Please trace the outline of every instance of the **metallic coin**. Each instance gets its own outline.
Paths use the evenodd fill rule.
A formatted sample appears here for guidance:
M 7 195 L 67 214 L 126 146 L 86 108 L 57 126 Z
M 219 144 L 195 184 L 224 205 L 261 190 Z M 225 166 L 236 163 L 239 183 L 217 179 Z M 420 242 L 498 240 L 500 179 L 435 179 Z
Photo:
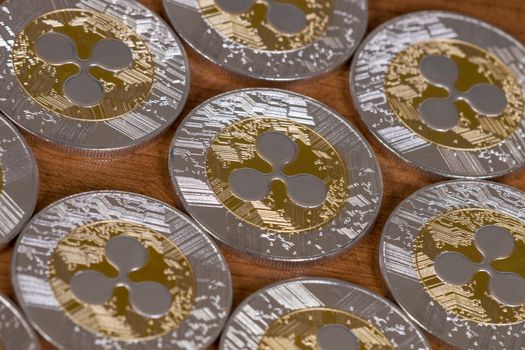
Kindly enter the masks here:
M 39 350 L 40 348 L 37 337 L 34 332 L 13 302 L 8 299 L 5 295 L 0 294 L 0 350 L 18 350 L 22 349 L 27 350 Z
M 394 297 L 399 303 L 418 323 L 435 336 L 447 343 L 466 349 L 521 349 L 525 347 L 525 340 L 522 336 L 525 330 L 525 193 L 501 184 L 475 181 L 451 181 L 430 186 L 417 192 L 404 201 L 393 213 L 385 225 L 380 246 L 380 261 L 383 274 Z
M 247 89 L 227 93 L 205 102 L 186 117 L 175 135 L 170 153 L 169 166 L 174 186 L 186 209 L 211 235 L 228 246 L 255 257 L 282 262 L 309 262 L 344 253 L 367 233 L 377 217 L 382 197 L 382 180 L 379 165 L 370 147 L 358 131 L 334 111 L 314 100 L 298 94 L 272 89 Z
M 61 0 L 57 1 L 7 0 L 0 6 L 0 65 L 5 68 L 0 72 L 0 110 L 16 124 L 29 133 L 64 148 L 80 151 L 86 155 L 102 156 L 131 149 L 150 140 L 164 131 L 178 116 L 186 101 L 190 85 L 188 63 L 183 47 L 172 31 L 158 16 L 136 1 Z
M 31 150 L 23 138 L 15 128 L 2 117 L 0 117 L 0 249 L 10 242 L 19 232 L 32 215 L 36 205 L 39 185 L 39 179 L 37 166 Z
M 206 58 L 224 68 L 236 73 L 253 78 L 280 81 L 285 81 L 309 78 L 332 70 L 346 62 L 354 52 L 365 33 L 368 17 L 368 0 L 331 0 L 327 1 L 297 0 L 280 1 L 272 0 L 164 0 L 163 4 L 167 14 L 178 33 L 195 49 Z
M 33 218 L 23 231 L 16 246 L 12 266 L 13 284 L 22 307 L 37 330 L 49 341 L 61 349 L 124 349 L 128 350 L 149 349 L 206 349 L 216 339 L 223 327 L 230 310 L 232 294 L 230 273 L 223 256 L 213 242 L 188 218 L 173 208 L 159 201 L 132 193 L 105 191 L 80 194 L 63 199 L 45 209 Z
M 235 311 L 225 327 L 220 344 L 220 350 L 275 350 L 279 349 L 296 350 L 302 349 L 323 350 L 395 349 L 426 350 L 431 349 L 424 336 L 397 307 L 381 297 L 367 290 L 346 282 L 328 279 L 310 278 L 303 278 L 278 283 L 258 291 L 243 302 Z
M 524 112 L 525 66 L 520 63 L 525 55 L 525 47 L 510 35 L 495 27 L 476 19 L 449 12 L 430 11 L 409 14 L 391 20 L 374 31 L 365 41 L 356 54 L 351 70 L 351 89 L 354 103 L 362 119 L 371 132 L 389 149 L 409 163 L 426 171 L 446 177 L 476 179 L 500 176 L 515 170 L 525 164 L 525 125 Z

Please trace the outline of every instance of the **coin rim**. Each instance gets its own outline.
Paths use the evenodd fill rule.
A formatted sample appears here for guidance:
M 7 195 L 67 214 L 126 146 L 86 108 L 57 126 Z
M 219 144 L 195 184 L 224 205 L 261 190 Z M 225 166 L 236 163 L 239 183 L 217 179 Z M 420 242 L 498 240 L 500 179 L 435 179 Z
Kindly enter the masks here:
M 415 334 L 419 335 L 421 342 L 425 345 L 428 350 L 432 349 L 427 339 L 416 323 L 397 306 L 385 298 L 365 288 L 350 282 L 345 281 L 332 278 L 316 277 L 299 277 L 277 282 L 276 282 L 264 287 L 253 293 L 240 303 L 231 314 L 229 319 L 224 328 L 220 339 L 219 350 L 223 350 L 227 335 L 230 327 L 241 310 L 253 300 L 257 298 L 262 294 L 276 287 L 292 283 L 315 284 L 322 284 L 340 287 L 358 292 L 379 302 L 393 311 L 410 326 L 411 326 Z M 353 310 L 341 310 L 354 313 L 356 312 Z M 380 328 L 379 326 L 374 324 L 375 327 Z M 293 311 L 301 310 L 300 308 Z M 355 315 L 361 317 L 361 316 L 357 314 Z M 367 304 L 364 308 L 368 307 Z
M 354 54 L 349 73 L 349 82 L 348 84 L 353 105 L 360 119 L 370 134 L 385 148 L 410 166 L 422 171 L 428 173 L 451 179 L 474 180 L 479 180 L 497 178 L 514 172 L 525 166 L 525 162 L 513 165 L 506 169 L 495 171 L 490 171 L 484 168 L 484 174 L 476 175 L 467 174 L 459 175 L 454 173 L 449 169 L 438 169 L 411 159 L 401 151 L 397 150 L 384 139 L 378 132 L 380 130 L 373 126 L 376 118 L 369 118 L 368 113 L 362 109 L 359 100 L 355 87 L 355 82 L 356 70 L 360 55 L 372 39 L 391 25 L 407 19 L 429 14 L 447 16 L 459 21 L 460 18 L 470 25 L 480 25 L 485 26 L 519 47 L 525 52 L 525 46 L 512 35 L 496 26 L 482 20 L 453 11 L 439 10 L 424 10 L 404 14 L 393 18 L 383 23 L 368 34 Z M 520 131 L 525 134 L 525 107 L 522 120 L 515 131 L 504 141 L 492 147 L 469 151 L 461 150 L 452 150 L 457 153 L 468 154 L 479 154 L 495 148 L 504 144 L 514 135 Z M 413 132 L 403 124 L 401 124 L 402 128 L 408 130 L 412 136 L 412 139 L 423 140 L 430 148 L 437 149 L 449 149 L 428 141 Z M 488 52 L 501 60 L 500 56 L 494 52 L 490 51 Z M 525 98 L 525 86 L 521 83 L 521 89 Z M 387 107 L 395 117 L 395 114 L 387 102 Z M 462 40 L 472 44 L 472 42 L 458 37 L 456 40 Z M 436 37 L 430 39 L 435 40 L 440 38 Z M 512 70 L 514 74 L 518 75 L 516 71 Z
M 303 59 L 319 50 L 315 47 L 319 42 L 319 38 L 307 46 L 295 50 L 279 51 L 272 51 L 258 50 L 240 44 L 225 37 L 208 24 L 208 22 L 199 15 L 198 30 L 186 31 L 185 18 L 179 18 L 176 9 L 183 6 L 175 0 L 162 0 L 164 11 L 175 29 L 187 44 L 207 60 L 230 72 L 254 79 L 278 82 L 289 82 L 312 78 L 335 70 L 346 63 L 356 51 L 366 32 L 368 25 L 368 0 L 332 0 L 340 5 L 339 11 L 345 11 L 346 15 L 358 19 L 359 24 L 345 32 L 339 30 L 340 35 L 333 38 L 348 43 L 347 35 L 349 31 L 356 44 L 352 47 L 345 46 L 339 59 L 332 62 L 322 69 L 314 70 L 310 67 L 312 62 Z M 284 59 L 292 60 L 297 64 L 303 65 L 304 70 L 309 71 L 302 74 L 291 75 L 281 71 L 279 76 L 265 73 L 265 67 L 269 64 L 276 65 Z M 215 32 L 220 40 L 221 51 L 214 55 L 199 45 L 199 34 L 211 31 Z M 251 59 L 254 65 L 241 68 L 216 57 L 226 57 L 230 55 L 237 55 L 241 58 L 245 56 Z M 269 55 L 284 55 L 281 60 L 270 61 L 263 58 Z M 340 23 L 336 24 L 345 29 L 345 16 L 341 16 Z M 198 5 L 195 0 L 187 0 L 192 3 L 199 13 Z M 240 52 L 230 50 L 233 45 Z M 358 1 L 362 4 L 362 8 L 357 4 Z M 333 17 L 328 26 L 332 25 Z M 325 32 L 321 37 L 327 37 Z M 328 47 L 332 52 L 334 48 Z
M 225 290 L 224 309 L 225 315 L 222 319 L 218 316 L 220 326 L 215 328 L 210 334 L 210 340 L 203 344 L 202 349 L 206 349 L 213 344 L 220 335 L 230 313 L 233 301 L 233 295 L 231 271 L 222 252 L 212 239 L 190 218 L 185 214 L 179 210 L 164 202 L 154 198 L 132 192 L 113 190 L 104 190 L 100 191 L 92 191 L 79 193 L 65 197 L 49 205 L 36 214 L 26 226 L 29 227 L 39 216 L 55 206 L 73 199 L 83 197 L 88 197 L 94 195 L 104 195 L 131 196 L 145 200 L 149 202 L 155 202 L 178 216 L 190 226 L 210 244 L 225 267 L 224 273 L 225 281 L 221 281 L 225 284 Z M 22 296 L 23 292 L 19 286 L 19 282 L 17 276 L 17 259 L 19 246 L 22 244 L 23 232 L 19 237 L 13 250 L 10 275 L 14 292 L 18 300 L 23 300 Z M 71 327 L 78 327 L 90 336 L 99 337 L 105 339 L 110 339 L 113 344 L 119 344 L 123 349 L 127 349 L 129 345 L 139 347 L 141 340 L 125 341 L 108 337 L 94 333 L 84 328 L 80 325 L 71 320 Z M 33 327 L 44 339 L 58 348 L 62 348 L 61 344 L 57 342 L 46 332 L 42 326 L 28 316 L 28 321 Z M 196 286 L 195 291 L 203 293 L 207 290 L 197 281 L 200 279 L 192 265 L 194 273 Z M 168 337 L 173 332 L 169 332 L 162 336 L 152 339 L 144 340 L 148 344 L 152 344 L 158 340 Z M 195 310 L 193 307 L 186 317 L 179 325 L 178 329 L 185 323 Z M 26 304 L 20 303 L 21 308 L 26 314 Z M 60 311 L 64 318 L 71 319 L 61 309 Z M 198 298 L 199 294 L 194 297 Z
M 118 4 L 140 9 L 152 17 L 147 19 L 152 23 L 151 27 L 155 33 L 161 32 L 172 39 L 172 47 L 178 47 L 180 54 L 177 58 L 184 62 L 184 83 L 180 83 L 182 94 L 175 108 L 171 108 L 169 115 L 165 113 L 159 114 L 155 119 L 160 125 L 156 130 L 136 139 L 129 138 L 105 123 L 114 120 L 125 120 L 130 115 L 135 114 L 148 115 L 148 111 L 143 108 L 147 102 L 152 100 L 151 94 L 154 89 L 161 91 L 165 89 L 156 78 L 165 67 L 163 62 L 155 55 L 150 42 L 145 38 L 137 33 L 143 39 L 151 53 L 154 65 L 154 81 L 150 92 L 144 101 L 132 111 L 110 120 L 98 121 L 87 121 L 68 118 L 47 109 L 32 99 L 20 85 L 19 81 L 12 67 L 7 67 L 3 77 L 9 81 L 17 91 L 15 94 L 24 97 L 24 107 L 19 108 L 15 111 L 5 107 L 10 104 L 0 104 L 0 112 L 28 134 L 42 141 L 58 146 L 63 150 L 78 152 L 86 156 L 106 156 L 131 151 L 163 134 L 178 119 L 186 104 L 189 96 L 191 84 L 191 77 L 189 61 L 183 44 L 170 26 L 156 13 L 138 1 L 128 0 L 119 0 Z M 44 132 L 38 131 L 38 125 L 28 126 L 28 122 L 23 118 L 11 117 L 9 112 L 26 113 L 35 106 L 38 112 L 57 119 L 69 129 L 88 128 L 94 125 L 110 132 L 115 136 L 125 138 L 115 142 L 114 137 L 108 142 L 106 137 L 89 145 L 77 140 L 73 141 L 64 139 L 55 135 L 49 136 Z M 21 29 L 25 28 L 30 21 L 49 12 L 68 9 L 76 9 L 98 12 L 90 8 L 86 8 L 82 0 L 62 0 L 58 2 L 39 2 L 38 13 L 31 13 L 35 16 L 22 25 Z M 107 12 L 117 6 L 117 2 L 106 2 L 102 13 L 119 20 L 135 32 L 136 28 L 131 26 L 130 22 Z M 12 0 L 7 0 L 0 4 L 0 8 L 8 8 L 11 14 L 23 10 L 23 4 L 19 4 Z M 7 56 L 11 56 L 13 51 L 12 44 L 0 47 Z M 15 23 L 4 14 L 0 18 L 11 25 Z M 18 34 L 12 33 L 8 39 L 15 40 Z M 13 62 L 11 57 L 5 57 L 5 63 Z M 34 0 L 18 0 L 30 4 Z M 158 107 L 162 104 L 157 102 L 154 106 Z M 90 132 L 92 133 L 99 132 L 98 129 Z M 93 5 L 92 1 L 87 5 Z M 12 31 L 13 27 L 7 27 Z
M 394 209 L 385 222 L 379 244 L 379 249 L 378 260 L 382 278 L 392 296 L 396 301 L 399 306 L 408 316 L 412 320 L 425 331 L 448 345 L 469 349 L 474 349 L 467 344 L 459 343 L 455 342 L 456 337 L 447 337 L 445 332 L 441 332 L 440 328 L 435 329 L 437 325 L 445 323 L 457 328 L 456 320 L 461 320 L 462 323 L 468 324 L 468 329 L 475 329 L 478 338 L 492 339 L 496 334 L 486 333 L 497 328 L 511 330 L 515 327 L 521 325 L 521 330 L 525 329 L 525 320 L 511 325 L 486 325 L 472 321 L 457 315 L 453 314 L 438 303 L 424 290 L 425 288 L 418 278 L 417 285 L 433 304 L 433 309 L 437 308 L 443 311 L 447 318 L 434 321 L 434 326 L 427 324 L 420 320 L 411 312 L 412 306 L 401 302 L 399 297 L 403 292 L 401 288 L 397 288 L 393 284 L 389 277 L 392 275 L 387 268 L 388 263 L 384 252 L 388 234 L 387 229 L 390 224 L 394 225 L 393 220 L 397 213 L 407 202 L 415 199 L 422 195 L 427 191 L 450 185 L 463 184 L 476 185 L 480 188 L 485 188 L 493 186 L 493 188 L 499 187 L 508 192 L 512 192 L 520 195 L 525 198 L 525 192 L 504 184 L 483 180 L 457 180 L 451 180 L 443 181 L 427 186 L 416 191 L 405 199 Z M 413 233 L 416 237 L 421 231 Z M 523 222 L 523 217 L 519 219 Z M 512 334 L 507 337 L 511 338 Z
M 381 166 L 373 149 L 361 132 L 339 113 L 325 104 L 308 96 L 285 90 L 270 88 L 246 88 L 227 92 L 213 97 L 194 108 L 181 122 L 173 138 L 169 148 L 168 165 L 173 191 L 191 217 L 195 220 L 200 227 L 221 243 L 242 254 L 271 263 L 309 263 L 339 256 L 349 251 L 363 239 L 373 228 L 379 216 L 384 194 L 384 184 Z M 194 215 L 193 205 L 189 204 L 178 183 L 175 172 L 178 168 L 173 153 L 176 143 L 185 124 L 190 121 L 203 107 L 210 103 L 231 95 L 239 95 L 252 92 L 266 93 L 273 92 L 285 95 L 302 98 L 336 118 L 351 131 L 355 134 L 356 141 L 361 142 L 364 149 L 369 151 L 370 157 L 366 160 L 370 167 L 376 170 L 374 174 L 376 178 L 378 203 L 376 203 L 374 213 L 370 215 L 370 219 L 366 227 L 359 232 L 356 238 L 341 248 L 333 249 L 328 253 L 317 253 L 316 255 L 295 257 L 290 255 L 284 256 L 275 256 L 238 245 L 230 239 L 226 239 L 212 230 L 207 228 L 205 224 L 206 220 Z M 341 212 L 350 206 L 351 193 L 339 214 L 320 227 L 309 230 L 303 231 L 296 236 L 318 232 L 323 232 L 323 238 L 327 236 L 322 229 L 341 217 Z M 265 233 L 270 232 L 279 235 L 283 234 L 269 230 L 260 229 L 240 219 L 232 213 L 231 222 L 243 224 L 243 232 L 261 231 Z M 359 185 L 354 176 L 350 175 L 350 186 Z M 331 144 L 339 153 L 343 152 L 338 146 Z M 285 234 L 286 239 L 294 239 L 294 235 Z M 207 175 L 205 181 L 212 192 Z M 230 214 L 228 209 L 221 205 L 221 209 Z M 345 167 L 348 171 L 349 165 L 345 163 Z

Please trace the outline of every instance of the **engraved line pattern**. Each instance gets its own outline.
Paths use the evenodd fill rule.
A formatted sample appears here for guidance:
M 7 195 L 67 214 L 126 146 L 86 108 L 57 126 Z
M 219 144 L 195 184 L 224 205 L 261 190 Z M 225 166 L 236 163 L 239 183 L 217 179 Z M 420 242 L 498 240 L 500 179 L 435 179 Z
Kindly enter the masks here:
M 420 322 L 426 327 L 439 330 L 439 337 L 464 344 L 470 349 L 500 347 L 509 348 L 525 346 L 525 342 L 520 339 L 517 343 L 516 338 L 507 333 L 507 327 L 488 327 L 465 319 L 447 312 L 443 309 L 435 307 L 436 303 L 424 289 L 419 278 L 413 257 L 416 238 L 425 224 L 441 214 L 468 208 L 480 208 L 499 212 L 521 221 L 525 221 L 525 197 L 521 192 L 498 184 L 460 181 L 440 184 L 425 189 L 404 201 L 394 213 L 384 229 L 381 247 L 386 275 L 389 286 L 394 289 L 403 284 L 403 294 L 396 293 L 395 298 Z M 471 308 L 472 304 L 458 302 L 471 311 L 473 315 L 478 313 Z M 521 333 L 521 326 L 516 325 L 513 329 Z M 444 319 L 451 319 L 451 322 L 443 323 Z M 430 266 L 431 261 L 422 263 Z M 423 270 L 425 275 L 431 271 Z M 447 238 L 448 234 L 441 237 Z
M 369 40 L 356 59 L 353 80 L 355 84 L 354 92 L 364 121 L 373 132 L 378 134 L 383 142 L 412 162 L 421 162 L 431 168 L 439 170 L 447 169 L 447 173 L 461 175 L 479 176 L 493 173 L 495 168 L 512 169 L 523 161 L 525 154 L 525 148 L 521 147 L 524 124 L 523 119 L 520 129 L 505 142 L 497 147 L 491 148 L 489 158 L 486 150 L 474 152 L 470 155 L 461 154 L 457 150 L 445 149 L 434 150 L 428 142 L 408 132 L 400 132 L 398 128 L 407 129 L 396 118 L 388 105 L 384 88 L 384 79 L 387 68 L 395 54 L 410 46 L 415 42 L 437 39 L 458 39 L 459 34 L 472 36 L 472 32 L 462 26 L 465 17 L 453 14 L 428 13 L 407 17 L 382 29 L 382 33 Z M 505 34 L 493 34 L 492 29 L 480 23 L 480 31 L 471 39 L 478 40 L 482 38 L 488 42 L 488 50 L 499 57 L 517 75 L 520 85 L 524 85 L 524 69 L 519 63 L 525 52 L 512 47 L 514 41 Z M 474 19 L 472 24 L 479 24 Z
M 186 219 L 159 202 L 123 193 L 113 194 L 109 192 L 99 194 L 88 200 L 80 195 L 60 202 L 51 209 L 36 216 L 23 232 L 23 237 L 16 253 L 16 283 L 30 316 L 38 323 L 45 324 L 50 317 L 58 317 L 63 314 L 54 296 L 48 281 L 49 262 L 57 242 L 77 227 L 93 222 L 115 220 L 141 223 L 160 233 L 167 235 L 185 253 L 193 268 L 196 276 L 198 297 L 196 298 L 194 308 L 180 328 L 162 337 L 143 343 L 120 342 L 116 340 L 106 340 L 102 337 L 89 334 L 81 329 L 79 333 L 72 332 L 70 342 L 78 341 L 79 337 L 95 345 L 95 350 L 107 350 L 122 347 L 124 343 L 131 350 L 143 349 L 145 343 L 148 349 L 160 349 L 168 346 L 180 349 L 190 350 L 201 347 L 213 338 L 222 326 L 222 320 L 227 314 L 229 288 L 222 281 L 228 269 L 224 262 L 209 257 L 218 253 L 210 238 L 203 236 L 197 228 Z M 62 321 L 53 331 L 63 336 L 64 328 L 73 325 Z M 200 294 L 205 289 L 207 294 Z
M 335 309 L 351 314 L 378 329 L 383 334 L 383 342 L 375 345 L 390 345 L 397 349 L 414 349 L 421 350 L 426 349 L 424 340 L 419 336 L 414 328 L 408 327 L 401 314 L 396 312 L 382 302 L 361 291 L 348 290 L 344 287 L 330 285 L 326 283 L 317 281 L 313 282 L 300 281 L 291 281 L 265 289 L 238 309 L 225 330 L 223 345 L 225 350 L 244 350 L 256 348 L 272 323 L 294 312 L 310 309 L 325 310 Z M 356 329 L 354 334 L 364 335 L 363 340 L 371 335 L 367 329 Z M 402 335 L 397 331 L 401 329 L 404 331 Z M 389 349 L 390 347 L 380 347 L 380 349 Z M 334 304 L 334 299 L 339 301 Z
M 156 64 L 153 89 L 142 109 L 135 111 L 134 128 L 123 122 L 119 123 L 114 121 L 80 126 L 78 121 L 67 120 L 46 112 L 39 105 L 30 105 L 30 98 L 19 99 L 24 94 L 14 76 L 9 53 L 12 49 L 12 41 L 0 42 L 0 64 L 9 68 L 5 73 L 0 72 L 0 79 L 5 82 L 0 89 L 0 105 L 7 115 L 25 128 L 37 134 L 43 134 L 47 137 L 78 145 L 100 146 L 101 142 L 109 140 L 120 146 L 134 145 L 134 141 L 149 138 L 162 127 L 172 122 L 179 113 L 187 93 L 187 65 L 181 49 L 177 44 L 169 27 L 160 26 L 156 16 L 137 2 L 125 0 L 117 1 L 113 0 L 105 2 L 94 0 L 58 0 L 51 2 L 39 2 L 35 7 L 26 0 L 19 0 L 15 6 L 30 7 L 37 13 L 47 12 L 59 8 L 76 8 L 102 12 L 121 19 L 148 43 L 148 47 L 155 60 Z M 4 15 L 0 21 L 1 37 L 10 37 L 21 30 L 20 26 L 25 23 L 26 11 L 17 8 L 16 11 L 11 11 L 4 6 L 0 9 Z
M 255 44 L 258 49 L 243 45 L 226 38 L 211 26 L 208 22 L 218 20 L 214 17 L 204 19 L 202 13 L 208 14 L 210 7 L 215 8 L 214 0 L 168 0 L 166 8 L 174 23 L 183 18 L 191 23 L 198 23 L 198 27 L 192 26 L 192 32 L 183 33 L 196 47 L 205 49 L 208 54 L 214 55 L 220 64 L 234 70 L 272 78 L 286 78 L 291 79 L 311 74 L 332 67 L 346 59 L 348 51 L 356 46 L 358 38 L 363 34 L 364 24 L 361 18 L 365 13 L 367 6 L 367 0 L 334 0 L 334 11 L 323 35 L 316 40 L 314 45 L 304 46 L 305 40 L 299 41 L 297 47 L 288 48 L 284 51 L 275 50 L 268 56 L 268 51 L 260 49 L 263 43 L 259 42 Z M 226 33 L 230 34 L 233 23 L 229 20 L 220 19 L 219 23 L 224 24 Z M 243 32 L 239 36 L 248 43 L 253 43 L 254 35 L 248 36 Z M 317 7 L 326 3 L 306 0 Z M 304 31 L 311 36 L 308 30 Z
M 362 143 L 360 138 L 344 124 L 334 121 L 334 116 L 316 104 L 297 96 L 286 93 L 253 90 L 237 94 L 229 94 L 209 103 L 206 107 L 198 110 L 179 129 L 175 137 L 170 157 L 172 177 L 187 209 L 222 240 L 251 249 L 265 251 L 271 247 L 273 254 L 288 256 L 304 246 L 312 254 L 319 254 L 348 243 L 353 240 L 370 225 L 369 219 L 362 220 L 357 218 L 372 218 L 380 199 L 378 178 L 371 151 Z M 269 234 L 264 231 L 260 232 L 265 241 L 254 240 L 244 233 L 245 225 L 239 223 L 237 218 L 230 214 L 224 216 L 224 211 L 207 181 L 206 162 L 207 150 L 214 139 L 222 130 L 239 121 L 252 118 L 268 118 L 285 119 L 308 126 L 320 134 L 337 149 L 352 149 L 352 152 L 339 152 L 345 164 L 351 169 L 347 170 L 351 177 L 349 206 L 342 209 L 340 216 L 333 221 L 333 225 L 323 226 L 323 233 L 332 235 L 328 247 L 320 244 L 318 233 L 314 230 L 297 236 Z

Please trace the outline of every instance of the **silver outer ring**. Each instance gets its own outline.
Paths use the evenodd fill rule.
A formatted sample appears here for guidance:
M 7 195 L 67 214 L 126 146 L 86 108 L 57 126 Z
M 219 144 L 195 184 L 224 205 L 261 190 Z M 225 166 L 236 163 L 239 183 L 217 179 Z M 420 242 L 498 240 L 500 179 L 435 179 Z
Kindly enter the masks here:
M 381 271 L 394 298 L 413 320 L 434 336 L 451 345 L 467 349 L 520 349 L 525 347 L 525 338 L 521 337 L 525 330 L 525 322 L 509 325 L 483 325 L 458 316 L 447 311 L 428 294 L 417 275 L 413 260 L 413 243 L 425 224 L 436 217 L 451 211 L 469 208 L 489 209 L 504 213 L 525 222 L 525 193 L 511 187 L 491 182 L 457 180 L 435 184 L 419 190 L 401 203 L 394 211 L 386 222 L 380 242 L 379 257 Z
M 390 108 L 384 89 L 385 74 L 392 59 L 401 51 L 418 42 L 434 39 L 458 39 L 478 46 L 493 54 L 504 62 L 516 75 L 525 95 L 525 66 L 521 63 L 525 54 L 525 47 L 516 39 L 499 29 L 477 19 L 454 13 L 439 11 L 423 11 L 400 16 L 385 23 L 371 33 L 356 52 L 350 71 L 350 88 L 353 102 L 361 118 L 372 134 L 387 148 L 408 163 L 429 172 L 445 177 L 467 179 L 479 179 L 497 177 L 511 172 L 525 165 L 525 118 L 523 118 L 517 131 L 503 143 L 488 149 L 473 151 L 456 150 L 432 144 L 414 133 L 401 122 Z
M 208 100 L 192 111 L 182 122 L 175 135 L 170 149 L 169 166 L 172 181 L 177 193 L 187 211 L 203 228 L 219 241 L 236 250 L 254 257 L 282 263 L 305 263 L 339 255 L 349 250 L 370 230 L 378 215 L 383 193 L 383 183 L 379 164 L 369 144 L 353 126 L 335 111 L 315 100 L 299 94 L 277 89 L 245 89 L 226 93 Z M 350 197 L 338 217 L 319 228 L 292 235 L 278 233 L 258 228 L 241 220 L 222 205 L 211 188 L 206 171 L 206 157 L 209 146 L 223 129 L 241 120 L 265 117 L 288 119 L 308 127 L 324 137 L 337 151 L 345 163 L 350 179 Z
M 3 173 L 3 187 L 0 193 L 0 249 L 9 243 L 20 231 L 25 224 L 30 218 L 36 207 L 39 188 L 39 175 L 37 166 L 35 159 L 31 150 L 24 139 L 20 134 L 7 120 L 0 116 L 0 167 Z
M 237 307 L 227 324 L 221 337 L 219 350 L 256 350 L 262 337 L 272 322 L 291 312 L 311 308 L 330 308 L 348 312 L 372 323 L 397 349 L 406 350 L 430 350 L 431 348 L 423 334 L 408 318 L 405 314 L 390 302 L 370 291 L 347 282 L 333 279 L 317 278 L 300 278 L 277 283 L 264 288 L 253 294 Z
M 335 8 L 331 21 L 328 25 L 325 34 L 310 45 L 300 49 L 288 51 L 266 51 L 253 49 L 230 40 L 211 27 L 202 15 L 196 0 L 163 0 L 165 10 L 172 24 L 181 37 L 194 49 L 206 58 L 223 68 L 238 74 L 252 78 L 273 81 L 290 81 L 311 78 L 330 71 L 344 64 L 352 55 L 362 39 L 366 31 L 368 20 L 368 0 L 333 0 Z
M 0 66 L 5 67 L 0 73 L 0 110 L 17 125 L 30 134 L 63 148 L 78 151 L 88 156 L 110 155 L 131 150 L 161 134 L 176 120 L 185 105 L 190 87 L 190 76 L 188 60 L 182 44 L 170 28 L 159 16 L 136 1 L 128 0 L 111 0 L 107 1 L 89 0 L 64 0 L 46 1 L 24 0 L 7 0 L 0 7 Z M 96 11 L 117 18 L 128 26 L 144 39 L 154 59 L 155 65 L 154 83 L 149 96 L 136 110 L 114 119 L 106 121 L 84 121 L 67 118 L 50 111 L 36 103 L 22 88 L 14 72 L 12 61 L 12 46 L 17 35 L 30 21 L 46 13 L 60 9 L 73 9 L 75 8 Z
M 20 349 L 29 350 L 40 350 L 39 340 L 33 330 L 29 325 L 22 314 L 11 300 L 6 296 L 0 293 L 0 345 L 4 345 L 5 350 L 16 350 Z
M 111 349 L 126 350 L 179 349 L 190 350 L 207 349 L 219 335 L 229 314 L 232 301 L 232 289 L 230 272 L 223 256 L 213 241 L 205 234 L 184 214 L 162 202 L 137 194 L 113 191 L 101 191 L 84 193 L 65 198 L 44 209 L 31 220 L 20 236 L 14 251 L 11 270 L 13 285 L 21 306 L 37 331 L 50 342 L 61 349 L 107 350 Z M 194 308 L 177 329 L 163 336 L 149 340 L 137 341 L 121 341 L 104 337 L 91 333 L 75 323 L 63 312 L 55 297 L 48 280 L 48 264 L 56 244 L 77 227 L 95 222 L 108 220 L 123 220 L 145 225 L 165 236 L 177 245 L 189 260 L 195 276 L 196 291 Z

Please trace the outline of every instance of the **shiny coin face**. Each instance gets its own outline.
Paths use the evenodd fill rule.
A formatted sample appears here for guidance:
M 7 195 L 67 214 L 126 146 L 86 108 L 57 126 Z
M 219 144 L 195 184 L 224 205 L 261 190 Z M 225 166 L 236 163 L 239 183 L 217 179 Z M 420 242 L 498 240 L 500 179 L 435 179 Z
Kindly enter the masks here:
M 343 348 L 348 350 L 375 349 L 387 350 L 402 349 L 429 350 L 430 347 L 421 332 L 410 322 L 406 316 L 391 303 L 369 291 L 348 283 L 336 280 L 306 278 L 282 282 L 263 289 L 252 295 L 241 304 L 232 315 L 223 333 L 219 349 L 224 350 L 338 350 Z
M 275 0 L 163 0 L 168 17 L 178 32 L 187 42 L 204 56 L 220 66 L 229 70 L 252 78 L 270 80 L 294 80 L 312 77 L 336 68 L 348 60 L 361 40 L 366 30 L 368 15 L 368 0 L 332 0 L 326 1 L 296 0 L 279 1 Z
M 0 75 L 2 80 L 0 108 L 3 113 L 26 131 L 57 145 L 95 155 L 131 149 L 153 138 L 167 128 L 177 117 L 185 103 L 189 86 L 188 64 L 182 46 L 167 25 L 156 15 L 135 1 L 106 2 L 71 0 L 56 2 L 25 0 L 12 0 L 2 3 L 0 38 L 0 63 L 7 67 Z M 27 8 L 32 8 L 31 15 L 27 16 Z
M 404 201 L 393 213 L 385 226 L 380 247 L 380 259 L 383 274 L 393 295 L 399 303 L 415 320 L 436 337 L 452 345 L 467 349 L 499 349 L 522 348 L 525 343 L 520 335 L 525 331 L 525 215 L 525 194 L 512 188 L 494 183 L 470 181 L 452 181 L 431 186 L 421 190 Z
M 0 249 L 6 245 L 17 235 L 33 213 L 37 200 L 39 184 L 39 179 L 37 166 L 31 150 L 17 130 L 4 118 L 0 116 Z
M 479 20 L 448 12 L 429 11 L 409 14 L 389 21 L 376 30 L 367 38 L 357 54 L 351 70 L 351 87 L 354 103 L 362 119 L 373 134 L 388 148 L 404 160 L 426 171 L 447 177 L 464 178 L 488 178 L 506 174 L 524 165 L 525 153 L 521 141 L 525 135 L 524 107 L 525 69 L 520 63 L 525 51 L 525 47 L 515 39 L 501 30 Z
M 340 254 L 346 251 L 367 233 L 376 218 L 382 196 L 382 181 L 379 166 L 369 145 L 351 125 L 336 113 L 318 102 L 304 96 L 279 90 L 263 89 L 251 89 L 231 92 L 205 102 L 186 117 L 174 138 L 170 154 L 170 169 L 173 183 L 188 212 L 209 232 L 221 242 L 244 253 L 260 258 L 284 262 L 308 262 Z
M 41 212 L 26 226 L 17 245 L 13 262 L 14 286 L 24 311 L 41 334 L 59 348 L 92 349 L 206 349 L 219 334 L 228 315 L 231 302 L 231 284 L 229 271 L 224 259 L 213 242 L 189 219 L 171 207 L 150 198 L 124 192 L 92 192 L 69 197 L 54 204 Z
M 40 350 L 40 348 L 37 337 L 21 313 L 17 308 L 12 301 L 8 299 L 5 295 L 0 294 L 0 350 L 17 350 L 21 349 L 28 350 Z

